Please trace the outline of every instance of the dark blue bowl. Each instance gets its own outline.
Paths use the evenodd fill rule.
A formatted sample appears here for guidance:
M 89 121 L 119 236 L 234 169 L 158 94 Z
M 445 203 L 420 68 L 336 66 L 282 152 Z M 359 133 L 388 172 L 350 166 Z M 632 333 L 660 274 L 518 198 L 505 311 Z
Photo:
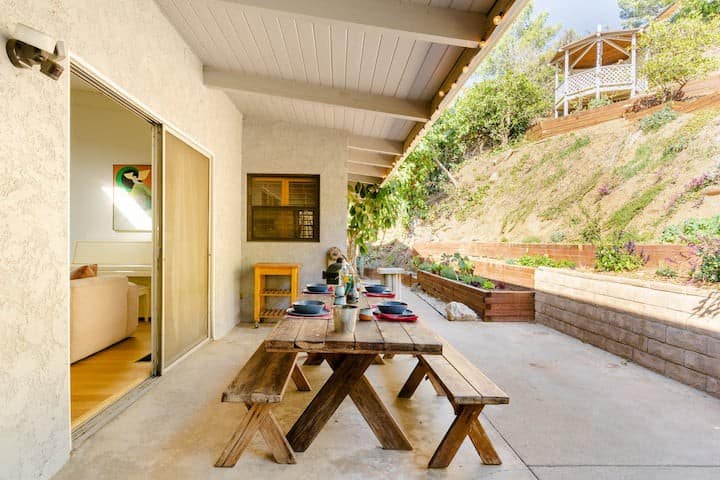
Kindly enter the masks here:
M 304 300 L 295 302 L 292 305 L 294 312 L 301 314 L 317 314 L 321 312 L 324 306 L 324 302 L 315 300 Z
M 326 284 L 309 284 L 305 286 L 309 292 L 316 293 L 324 293 L 328 291 L 328 285 Z
M 381 313 L 392 314 L 401 314 L 405 311 L 407 307 L 407 303 L 396 301 L 387 301 L 378 304 L 377 307 Z
M 385 285 L 379 284 L 376 284 L 372 285 L 367 285 L 365 286 L 365 290 L 370 293 L 375 293 L 375 294 L 379 293 L 383 293 L 387 290 L 386 289 Z

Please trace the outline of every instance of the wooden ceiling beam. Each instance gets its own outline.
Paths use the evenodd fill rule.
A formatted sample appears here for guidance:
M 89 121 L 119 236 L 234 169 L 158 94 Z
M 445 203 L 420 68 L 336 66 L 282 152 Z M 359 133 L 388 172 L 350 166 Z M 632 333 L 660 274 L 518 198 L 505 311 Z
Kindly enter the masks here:
M 482 26 L 486 24 L 487 17 L 479 13 L 446 8 L 424 6 L 398 0 L 259 0 L 223 0 L 227 3 L 258 11 L 302 18 L 309 21 L 360 27 L 364 29 L 376 30 L 398 34 L 416 40 L 476 49 L 483 36 Z
M 395 160 L 397 156 L 383 154 L 372 152 L 357 150 L 350 150 L 348 162 L 365 165 L 375 166 L 385 168 L 392 168 Z
M 217 69 L 205 66 L 203 70 L 205 85 L 211 88 L 215 88 L 231 92 L 245 92 L 299 100 L 354 109 L 411 121 L 425 121 L 430 118 L 428 103 L 391 97 L 298 82 L 272 77 L 252 75 L 243 73 Z
M 348 182 L 351 183 L 380 184 L 383 180 L 382 177 L 367 176 L 363 175 L 348 173 Z
M 349 139 L 348 148 L 361 151 L 375 152 L 390 155 L 401 155 L 403 152 L 403 142 L 374 137 L 361 136 L 357 135 L 352 135 Z
M 369 176 L 383 178 L 390 172 L 390 168 L 381 167 L 354 163 L 348 162 L 347 167 L 348 173 Z

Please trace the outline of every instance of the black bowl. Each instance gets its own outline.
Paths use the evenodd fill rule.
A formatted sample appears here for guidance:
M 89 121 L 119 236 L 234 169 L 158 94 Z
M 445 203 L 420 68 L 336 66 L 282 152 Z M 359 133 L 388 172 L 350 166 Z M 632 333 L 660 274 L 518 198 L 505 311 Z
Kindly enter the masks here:
M 309 292 L 316 293 L 324 293 L 328 291 L 328 287 L 330 287 L 326 284 L 319 283 L 317 284 L 310 284 L 306 285 L 306 287 Z
M 385 285 L 379 284 L 375 284 L 371 285 L 367 285 L 365 286 L 365 290 L 370 293 L 374 293 L 376 294 L 380 293 L 384 293 L 387 289 Z
M 317 314 L 321 312 L 324 306 L 324 302 L 315 300 L 304 300 L 295 302 L 292 305 L 294 312 L 301 314 Z
M 381 313 L 392 314 L 401 314 L 405 311 L 407 307 L 407 303 L 396 301 L 387 301 L 378 304 L 377 307 Z

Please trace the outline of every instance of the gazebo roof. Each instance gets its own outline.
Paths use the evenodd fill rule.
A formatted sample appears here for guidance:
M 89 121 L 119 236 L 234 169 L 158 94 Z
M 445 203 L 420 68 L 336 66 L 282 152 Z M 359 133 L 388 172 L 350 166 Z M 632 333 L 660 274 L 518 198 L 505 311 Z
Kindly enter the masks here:
M 590 35 L 560 48 L 549 64 L 553 65 L 558 64 L 563 64 L 566 50 L 569 51 L 569 60 L 572 69 L 581 69 L 592 68 L 596 66 L 596 50 L 594 47 L 599 37 L 603 42 L 602 65 L 610 65 L 616 63 L 620 60 L 626 60 L 630 58 L 630 53 L 632 38 L 633 34 L 639 33 L 642 29 L 630 29 L 624 30 L 601 32 Z

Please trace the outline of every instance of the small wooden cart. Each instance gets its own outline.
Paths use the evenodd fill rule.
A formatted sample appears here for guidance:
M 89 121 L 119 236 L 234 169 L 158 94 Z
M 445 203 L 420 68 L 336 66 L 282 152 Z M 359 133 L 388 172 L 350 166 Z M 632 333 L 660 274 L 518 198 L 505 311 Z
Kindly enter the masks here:
M 283 319 L 287 311 L 283 308 L 272 308 L 267 305 L 267 301 L 268 297 L 285 297 L 289 298 L 288 307 L 295 301 L 298 295 L 299 271 L 301 264 L 279 263 L 259 263 L 254 265 L 254 314 L 253 318 L 256 329 L 261 319 Z M 289 281 L 290 289 L 267 288 L 267 277 L 275 276 L 288 277 Z

